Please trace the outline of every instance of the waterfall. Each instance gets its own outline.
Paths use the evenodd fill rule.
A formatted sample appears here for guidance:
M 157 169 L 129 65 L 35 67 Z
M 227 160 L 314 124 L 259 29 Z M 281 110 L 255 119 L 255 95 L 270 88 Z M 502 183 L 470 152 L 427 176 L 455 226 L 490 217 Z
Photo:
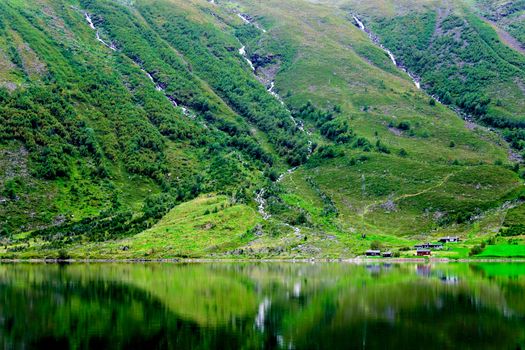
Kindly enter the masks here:
M 376 36 L 373 35 L 371 31 L 367 29 L 362 21 L 355 15 L 352 15 L 353 18 L 360 30 L 361 30 L 367 34 L 371 40 L 383 50 L 385 51 L 394 65 L 402 70 L 409 75 L 417 89 L 420 89 L 420 82 L 418 78 L 409 72 L 406 68 L 402 66 L 397 62 L 396 58 L 392 52 L 381 44 Z
M 264 33 L 268 32 L 267 31 L 256 23 L 252 21 L 249 17 L 243 14 L 239 13 L 237 13 L 237 16 L 246 24 L 252 25 L 256 27 L 256 28 L 260 30 Z
M 116 51 L 116 48 L 113 43 L 109 44 L 104 41 L 100 36 L 98 29 L 95 26 L 90 16 L 87 12 L 84 13 L 85 17 L 85 18 L 89 25 L 91 29 L 95 30 L 96 32 L 96 39 L 100 42 L 105 46 L 112 50 L 112 51 Z
M 244 58 L 249 65 L 252 71 L 255 71 L 255 67 L 252 62 L 248 57 L 245 48 L 245 46 L 242 46 L 239 50 L 239 54 Z

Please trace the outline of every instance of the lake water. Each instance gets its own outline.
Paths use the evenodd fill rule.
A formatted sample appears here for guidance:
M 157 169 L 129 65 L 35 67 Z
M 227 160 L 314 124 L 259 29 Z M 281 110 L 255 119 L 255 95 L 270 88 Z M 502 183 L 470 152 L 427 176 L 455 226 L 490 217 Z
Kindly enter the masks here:
M 357 265 L 341 263 L 298 263 L 109 264 L 0 264 L 0 345 L 1 349 L 62 348 L 85 349 L 150 349 L 161 348 L 184 349 L 389 349 L 525 349 L 525 264 L 386 264 Z

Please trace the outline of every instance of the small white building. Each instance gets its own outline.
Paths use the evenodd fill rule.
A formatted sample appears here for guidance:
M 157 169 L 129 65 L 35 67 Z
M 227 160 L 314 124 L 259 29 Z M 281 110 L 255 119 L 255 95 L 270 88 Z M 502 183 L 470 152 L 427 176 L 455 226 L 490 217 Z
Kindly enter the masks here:
M 456 243 L 460 241 L 459 237 L 455 236 L 456 237 L 446 236 L 448 237 L 443 237 L 439 239 L 439 242 L 446 243 Z

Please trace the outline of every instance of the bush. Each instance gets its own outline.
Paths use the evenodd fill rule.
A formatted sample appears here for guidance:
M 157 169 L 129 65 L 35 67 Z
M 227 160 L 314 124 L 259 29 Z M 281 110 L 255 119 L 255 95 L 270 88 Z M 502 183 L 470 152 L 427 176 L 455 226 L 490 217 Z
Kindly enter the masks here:
M 307 223 L 308 221 L 307 214 L 306 216 L 305 212 L 301 211 L 298 215 L 293 218 L 291 224 L 294 225 L 303 225 Z
M 382 247 L 382 243 L 376 240 L 375 240 L 373 241 L 372 241 L 370 245 L 370 249 L 375 250 L 380 250 Z
M 371 149 L 371 145 L 369 141 L 366 138 L 362 137 L 358 137 L 352 144 L 352 148 L 357 149 L 359 148 L 363 150 L 364 151 L 370 151 Z
M 162 217 L 170 210 L 174 207 L 175 201 L 172 196 L 166 193 L 162 193 L 160 194 L 152 195 L 146 198 L 143 208 L 144 217 L 149 218 L 153 218 L 158 219 Z
M 481 254 L 483 250 L 483 247 L 480 245 L 476 245 L 472 247 L 469 253 L 469 256 L 473 256 Z
M 401 121 L 397 126 L 398 129 L 405 131 L 407 131 L 411 129 L 410 123 L 407 121 Z
M 390 152 L 390 151 L 387 146 L 380 142 L 382 141 L 378 140 L 376 142 L 376 149 L 377 151 L 382 153 L 389 154 Z
M 342 156 L 344 153 L 340 150 L 333 146 L 321 146 L 319 149 L 318 153 L 320 158 L 326 159 L 330 159 Z
M 58 252 L 57 259 L 60 260 L 67 260 L 71 258 L 71 257 L 68 252 L 64 249 L 60 249 Z
M 509 237 L 514 236 L 519 236 L 525 234 L 525 224 L 514 224 L 507 228 L 500 230 L 500 231 L 501 236 Z
M 9 180 L 5 182 L 4 188 L 2 192 L 2 195 L 8 198 L 13 200 L 17 198 L 19 193 L 22 186 L 22 180 L 19 178 Z

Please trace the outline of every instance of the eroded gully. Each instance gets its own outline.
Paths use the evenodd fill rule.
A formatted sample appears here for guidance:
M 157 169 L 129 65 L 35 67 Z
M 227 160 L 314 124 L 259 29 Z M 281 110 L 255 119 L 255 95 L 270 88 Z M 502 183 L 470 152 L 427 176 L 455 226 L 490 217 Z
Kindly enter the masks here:
M 290 118 L 295 127 L 306 135 L 310 136 L 309 132 L 305 130 L 303 122 L 293 117 L 292 113 L 287 107 L 280 95 L 275 90 L 275 82 L 272 80 L 266 87 L 267 91 L 286 108 L 290 116 Z M 265 221 L 272 217 L 271 216 L 267 209 L 267 203 L 265 198 L 266 188 L 264 187 L 254 193 L 256 194 L 255 200 L 258 206 L 258 211 Z M 248 56 L 245 47 L 241 42 L 241 48 L 239 49 L 239 53 L 249 65 L 252 71 L 257 78 L 255 66 Z M 266 30 L 252 20 L 251 16 L 239 13 L 237 15 L 242 19 L 245 24 L 252 25 L 264 33 L 266 33 Z M 292 174 L 298 167 L 294 167 L 279 175 L 275 182 L 279 183 L 288 175 Z M 296 235 L 300 234 L 300 228 L 288 224 L 284 224 L 292 229 Z M 312 141 L 308 139 L 308 158 L 312 152 Z

